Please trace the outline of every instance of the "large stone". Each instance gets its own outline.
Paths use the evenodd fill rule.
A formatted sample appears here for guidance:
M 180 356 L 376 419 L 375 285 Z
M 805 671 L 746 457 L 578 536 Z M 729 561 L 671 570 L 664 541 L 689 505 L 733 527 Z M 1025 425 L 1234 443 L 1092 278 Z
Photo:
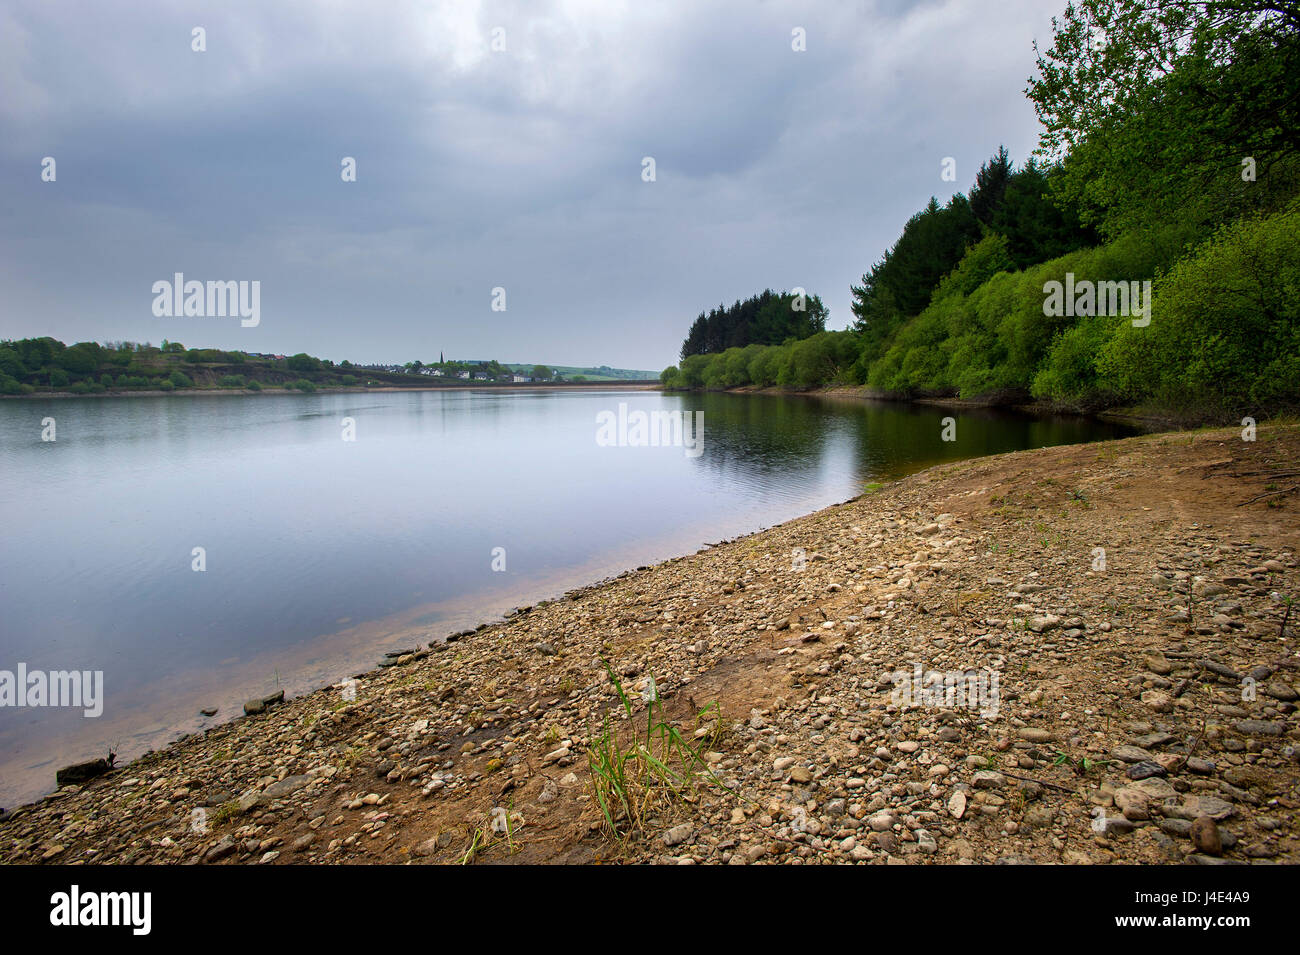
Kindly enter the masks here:
M 1115 758 L 1127 763 L 1139 763 L 1153 759 L 1152 754 L 1147 750 L 1138 746 L 1126 745 L 1121 745 L 1112 750 L 1112 754 Z
M 1037 743 L 1044 743 L 1052 740 L 1052 732 L 1046 729 L 1033 727 L 1023 727 L 1018 729 L 1017 734 L 1021 739 Z
M 1284 702 L 1289 702 L 1296 701 L 1300 696 L 1294 688 L 1280 681 L 1270 682 L 1263 690 L 1267 695 Z
M 1132 787 L 1147 795 L 1151 799 L 1159 801 L 1177 795 L 1176 790 L 1165 778 L 1157 777 L 1152 777 L 1133 782 Z
M 1223 849 L 1222 840 L 1215 820 L 1206 814 L 1198 817 L 1191 823 L 1190 836 L 1193 844 L 1198 851 L 1213 856 L 1221 856 Z
M 1207 670 L 1232 682 L 1240 682 L 1242 675 L 1231 667 L 1209 660 L 1201 660 L 1201 666 Z
M 1173 699 L 1169 694 L 1158 690 L 1146 690 L 1141 695 L 1141 702 L 1151 709 L 1157 712 L 1171 712 L 1173 709 Z
M 692 826 L 687 823 L 683 823 L 670 828 L 663 833 L 662 840 L 666 846 L 675 846 L 684 842 L 690 838 L 694 831 Z
M 1207 794 L 1188 797 L 1183 804 L 1183 810 L 1194 818 L 1202 815 L 1207 816 L 1217 821 L 1221 821 L 1234 815 L 1236 811 L 1232 804 L 1218 797 Z
M 1115 792 L 1114 797 L 1115 804 L 1121 811 L 1124 817 L 1132 821 L 1140 821 L 1149 819 L 1149 800 L 1146 794 L 1134 787 L 1124 787 Z
M 1259 789 L 1269 793 L 1274 787 L 1274 777 L 1266 770 L 1254 765 L 1242 765 L 1240 766 L 1230 766 L 1224 770 L 1223 776 L 1229 783 L 1240 788 L 1248 788 Z
M 68 766 L 56 771 L 56 785 L 61 786 L 85 782 L 104 774 L 110 771 L 112 767 L 107 759 L 102 758 Z
M 883 810 L 874 814 L 867 819 L 868 825 L 874 832 L 884 832 L 891 829 L 895 822 L 895 818 L 892 812 L 887 810 Z
M 266 787 L 262 795 L 268 799 L 280 799 L 288 797 L 311 782 L 312 777 L 305 775 L 293 775 L 274 783 Z
M 206 862 L 211 863 L 218 861 L 230 855 L 236 850 L 237 846 L 232 836 L 228 834 L 223 837 L 208 850 L 204 857 Z
M 1242 720 L 1233 724 L 1234 729 L 1246 735 L 1257 736 L 1279 736 L 1284 734 L 1285 724 L 1278 722 L 1273 722 L 1258 720 Z
M 964 792 L 958 791 L 952 795 L 947 804 L 947 809 L 952 817 L 959 820 L 963 817 L 967 806 L 967 799 Z
M 1164 656 L 1162 652 L 1148 656 L 1144 661 L 1147 669 L 1156 674 L 1164 676 L 1170 674 L 1173 668 L 1169 662 Z
M 1130 779 L 1137 780 L 1166 776 L 1168 771 L 1156 761 L 1141 761 L 1128 767 L 1126 774 Z

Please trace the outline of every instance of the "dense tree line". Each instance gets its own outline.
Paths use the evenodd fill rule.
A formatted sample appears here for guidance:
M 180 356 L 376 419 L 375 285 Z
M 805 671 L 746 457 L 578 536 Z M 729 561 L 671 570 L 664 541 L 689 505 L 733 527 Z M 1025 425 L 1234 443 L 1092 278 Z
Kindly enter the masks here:
M 701 312 L 692 324 L 680 350 L 680 357 L 720 352 L 733 347 L 742 347 L 752 344 L 768 345 L 781 343 L 789 339 L 803 339 L 824 330 L 828 311 L 818 296 L 795 291 L 778 293 L 766 290 L 743 301 L 738 300 L 731 306 L 720 305 L 706 313 Z
M 1055 23 L 1052 45 L 1038 54 L 1038 74 L 1027 91 L 1044 127 L 1038 156 L 1016 168 L 1004 148 L 981 167 L 968 194 L 930 203 L 905 224 L 900 238 L 852 289 L 853 331 L 828 333 L 756 352 L 724 344 L 711 355 L 692 354 L 662 376 L 670 387 L 706 388 L 772 384 L 802 388 L 833 383 L 864 384 L 897 396 L 948 395 L 1012 402 L 1032 398 L 1080 410 L 1142 403 L 1206 419 L 1300 407 L 1300 118 L 1300 2 L 1249 0 L 1076 0 Z M 1064 282 L 1082 289 L 1151 287 L 1144 317 L 1082 308 L 1055 313 L 1048 305 L 1048 290 Z
M 346 361 L 339 364 L 302 353 L 282 359 L 216 349 L 187 349 L 179 343 L 164 341 L 160 346 L 131 342 L 80 342 L 69 345 L 51 337 L 0 341 L 0 395 L 32 394 L 41 391 L 69 391 L 76 394 L 98 394 L 113 391 L 144 390 L 171 391 L 196 387 L 259 390 L 265 385 L 312 391 L 317 386 L 356 386 L 366 380 L 351 373 L 357 369 Z
M 892 336 L 908 318 L 919 314 L 929 303 L 940 282 L 958 266 L 971 246 L 991 233 L 1005 238 L 1006 267 L 1021 268 L 1071 251 L 1097 240 L 1094 231 L 1081 225 L 1076 209 L 1053 202 L 1048 172 L 1032 159 L 1016 170 L 1004 147 L 979 169 L 968 198 L 959 192 L 942 208 L 933 197 L 927 207 L 908 221 L 899 240 L 862 279 L 862 284 L 851 288 L 856 328 L 864 337 L 860 369 L 877 359 Z
M 424 368 L 440 370 L 442 379 L 456 379 L 460 372 L 486 374 L 492 381 L 513 381 L 514 371 L 496 361 L 480 362 L 441 361 L 427 366 L 418 361 L 405 364 L 406 375 L 383 366 L 362 367 L 345 360 L 338 363 L 303 353 L 282 357 L 216 349 L 197 349 L 164 340 L 160 346 L 130 342 L 80 342 L 70 346 L 50 337 L 0 341 L 0 395 L 19 395 L 54 390 L 86 395 L 125 390 L 172 390 L 192 388 L 221 388 L 259 391 L 265 386 L 285 387 L 308 392 L 320 387 L 350 387 L 371 384 L 396 385 L 425 385 L 437 383 L 424 376 L 414 378 Z M 565 380 L 547 365 L 536 365 L 529 374 L 537 381 Z

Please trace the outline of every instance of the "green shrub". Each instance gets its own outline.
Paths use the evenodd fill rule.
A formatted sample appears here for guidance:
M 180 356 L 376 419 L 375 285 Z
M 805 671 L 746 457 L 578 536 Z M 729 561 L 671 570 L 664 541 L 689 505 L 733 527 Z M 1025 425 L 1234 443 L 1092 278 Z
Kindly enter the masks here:
M 0 374 L 16 379 L 26 374 L 28 370 L 17 351 L 13 348 L 6 345 L 0 345 Z
M 1006 237 L 991 232 L 978 242 L 968 247 L 963 257 L 953 271 L 941 280 L 932 295 L 932 302 L 951 296 L 968 296 L 997 273 L 1015 271 L 1015 266 L 1008 251 Z
M 184 355 L 184 361 L 191 364 L 204 363 L 234 363 L 242 360 L 243 356 L 238 353 L 229 353 L 216 349 L 188 349 Z
M 168 379 L 175 388 L 188 388 L 193 387 L 193 381 L 187 375 L 177 369 L 171 373 Z
M 1300 404 L 1300 242 L 1300 204 L 1298 200 L 1283 212 L 1271 216 L 1247 218 L 1222 228 L 1156 283 L 1150 324 L 1144 327 L 1121 326 L 1100 353 L 1096 362 L 1103 382 L 1129 400 L 1150 398 L 1182 409 L 1208 406 L 1233 415 Z
M 1113 403 L 1115 396 L 1102 386 L 1096 367 L 1096 357 L 1116 333 L 1117 324 L 1126 319 L 1108 316 L 1094 316 L 1080 319 L 1074 327 L 1068 329 L 1055 340 L 1031 385 L 1031 393 L 1035 398 L 1047 399 L 1079 411 L 1093 411 Z
M 781 346 L 761 346 L 750 360 L 747 371 L 750 382 L 756 386 L 769 387 L 776 385 L 779 373 L 782 351 Z
M 246 387 L 250 390 L 255 392 L 259 392 L 262 390 L 262 386 L 257 380 L 249 380 Z
M 698 389 L 704 387 L 703 373 L 710 361 L 710 356 L 704 355 L 691 355 L 684 359 L 681 364 L 677 375 L 674 380 L 676 382 L 675 387 L 687 389 Z
M 57 360 L 60 367 L 75 375 L 88 375 L 94 372 L 102 360 L 103 350 L 101 346 L 93 342 L 80 342 L 69 347 L 60 354 Z

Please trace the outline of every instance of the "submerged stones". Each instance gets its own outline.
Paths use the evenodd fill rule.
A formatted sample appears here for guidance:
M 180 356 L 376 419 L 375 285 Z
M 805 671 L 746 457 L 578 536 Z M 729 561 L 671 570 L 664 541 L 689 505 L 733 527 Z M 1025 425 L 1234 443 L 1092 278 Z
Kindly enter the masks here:
M 270 707 L 284 701 L 285 695 L 283 689 L 264 697 L 247 701 L 243 705 L 243 710 L 246 715 L 255 715 L 263 712 Z
M 56 785 L 62 786 L 86 782 L 109 772 L 113 767 L 113 762 L 111 758 L 100 758 L 64 767 L 56 772 Z

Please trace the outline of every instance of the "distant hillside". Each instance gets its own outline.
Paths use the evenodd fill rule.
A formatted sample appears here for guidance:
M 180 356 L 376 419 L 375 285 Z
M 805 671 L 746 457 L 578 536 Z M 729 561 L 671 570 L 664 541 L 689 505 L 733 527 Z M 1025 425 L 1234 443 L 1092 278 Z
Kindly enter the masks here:
M 658 380 L 659 374 L 653 371 L 615 368 L 607 366 L 585 367 L 550 365 L 551 370 L 567 379 L 578 376 L 591 381 L 604 381 L 637 380 L 641 381 Z M 517 372 L 531 371 L 537 365 L 533 363 L 504 363 L 505 367 Z
M 495 361 L 449 361 L 427 366 L 420 362 L 385 365 L 360 365 L 317 358 L 304 353 L 288 355 L 190 348 L 164 340 L 161 346 L 131 342 L 79 342 L 70 346 L 51 337 L 0 341 L 0 395 L 23 395 L 47 393 L 99 394 L 138 391 L 293 389 L 308 392 L 324 388 L 387 387 L 462 387 L 477 384 L 563 384 L 655 379 L 652 372 L 621 369 L 504 365 Z

